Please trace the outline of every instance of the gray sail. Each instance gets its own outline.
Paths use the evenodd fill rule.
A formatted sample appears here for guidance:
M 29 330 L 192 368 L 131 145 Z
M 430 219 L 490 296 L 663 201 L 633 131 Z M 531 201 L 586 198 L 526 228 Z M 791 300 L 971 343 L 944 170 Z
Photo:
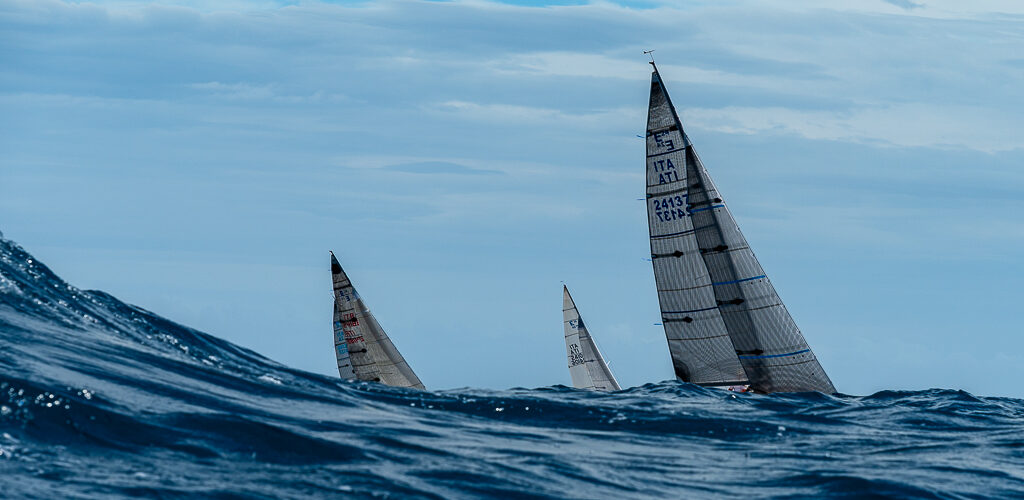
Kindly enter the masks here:
M 677 377 L 687 382 L 715 386 L 748 384 L 757 392 L 819 391 L 833 394 L 835 389 L 769 281 L 685 133 L 655 66 L 652 77 L 647 134 L 647 197 L 652 258 L 664 326 Z
M 569 368 L 574 387 L 581 389 L 593 389 L 605 391 L 617 391 L 621 389 L 614 377 L 586 327 L 569 293 L 567 287 L 563 286 L 563 317 L 565 338 Z
M 331 253 L 331 265 L 334 301 L 334 332 L 335 348 L 339 371 L 341 378 L 380 382 L 386 385 L 424 389 L 423 385 L 381 327 L 358 294 L 332 251 Z

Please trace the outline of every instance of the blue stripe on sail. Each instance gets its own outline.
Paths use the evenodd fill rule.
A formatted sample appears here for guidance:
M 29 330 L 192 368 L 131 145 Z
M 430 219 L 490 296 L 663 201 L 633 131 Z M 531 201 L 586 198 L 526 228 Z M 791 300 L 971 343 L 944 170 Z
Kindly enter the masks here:
M 724 205 L 715 205 L 707 207 L 692 210 L 689 212 L 690 214 L 711 209 L 724 207 Z
M 664 314 L 681 314 L 699 312 L 717 309 L 719 306 L 710 307 L 699 309 L 683 311 L 664 311 Z
M 683 231 L 679 232 L 660 235 L 652 235 L 651 238 L 660 238 L 681 235 L 691 233 L 692 233 L 696 230 L 686 230 L 688 231 Z
M 741 355 L 737 357 L 740 359 L 764 359 L 782 357 L 795 355 L 805 353 L 810 351 L 810 348 L 794 352 L 782 354 L 768 355 Z
M 762 275 L 749 278 L 735 280 L 723 282 L 715 282 L 711 285 L 722 285 L 738 283 L 748 281 L 764 278 L 766 278 L 766 275 Z

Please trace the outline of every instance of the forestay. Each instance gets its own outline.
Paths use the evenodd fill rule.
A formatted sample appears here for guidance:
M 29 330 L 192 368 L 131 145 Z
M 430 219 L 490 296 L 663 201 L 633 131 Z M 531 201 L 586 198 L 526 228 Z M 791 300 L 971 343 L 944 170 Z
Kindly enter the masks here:
M 424 386 L 381 327 L 358 294 L 332 251 L 331 253 L 331 265 L 333 284 L 334 306 L 334 340 L 339 372 L 342 378 L 379 382 L 387 385 L 423 389 Z
M 647 133 L 647 198 L 652 259 L 665 331 L 677 377 L 691 383 L 716 386 L 749 384 L 757 392 L 800 391 L 836 392 L 834 388 L 762 269 L 685 133 L 656 67 L 652 76 Z
M 571 297 L 567 287 L 563 286 L 563 309 L 564 331 L 568 360 L 568 364 L 574 387 L 582 389 L 593 389 L 605 391 L 618 391 L 620 387 L 588 331 Z

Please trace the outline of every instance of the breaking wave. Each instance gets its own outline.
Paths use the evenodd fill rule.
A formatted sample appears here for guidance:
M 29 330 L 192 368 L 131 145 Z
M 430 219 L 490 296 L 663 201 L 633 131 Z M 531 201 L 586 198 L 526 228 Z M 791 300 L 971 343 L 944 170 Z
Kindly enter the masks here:
M 666 498 L 763 496 L 1024 497 L 1024 401 L 979 396 L 956 390 L 886 391 L 863 397 L 814 394 L 738 395 L 667 380 L 606 395 L 560 387 L 498 391 L 472 389 L 426 392 L 344 381 L 289 368 L 246 349 L 176 323 L 99 291 L 80 290 L 66 283 L 20 247 L 0 236 L 0 479 L 4 493 L 13 497 L 154 497 L 299 498 L 337 496 L 412 498 L 504 497 L 541 498 Z

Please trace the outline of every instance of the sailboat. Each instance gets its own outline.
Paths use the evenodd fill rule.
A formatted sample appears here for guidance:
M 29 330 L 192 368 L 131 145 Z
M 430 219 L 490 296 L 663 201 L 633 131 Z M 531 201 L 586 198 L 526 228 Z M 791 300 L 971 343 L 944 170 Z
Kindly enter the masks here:
M 704 386 L 745 386 L 758 393 L 816 391 L 834 394 L 836 390 L 764 272 L 685 132 L 656 66 L 652 60 L 653 67 L 646 137 L 646 193 L 651 254 L 662 318 L 675 373 L 680 380 Z
M 569 368 L 574 387 L 581 389 L 591 389 L 603 391 L 617 391 L 621 389 L 588 331 L 566 286 L 563 286 L 563 312 L 564 330 Z
M 334 254 L 331 251 L 331 266 L 334 302 L 334 343 L 340 377 L 350 380 L 373 381 L 392 386 L 407 387 L 423 390 L 424 386 L 382 328 L 356 291 Z

